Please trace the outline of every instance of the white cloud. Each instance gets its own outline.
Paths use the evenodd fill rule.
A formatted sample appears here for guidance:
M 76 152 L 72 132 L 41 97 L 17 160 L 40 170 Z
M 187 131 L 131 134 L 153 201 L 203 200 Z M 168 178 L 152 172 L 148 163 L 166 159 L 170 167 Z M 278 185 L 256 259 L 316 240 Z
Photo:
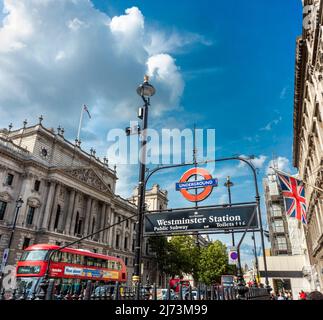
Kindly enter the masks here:
M 253 159 L 249 159 L 250 158 L 248 156 L 244 155 L 240 155 L 240 157 L 248 159 L 256 168 L 261 169 L 263 166 L 267 158 L 267 156 L 263 155 L 258 156 L 260 157 L 256 157 Z M 240 168 L 247 166 L 245 165 L 247 164 L 242 161 L 241 160 L 238 166 Z
M 272 173 L 273 173 L 273 170 L 270 168 L 273 167 L 284 172 L 289 173 L 291 172 L 291 168 L 289 159 L 288 158 L 279 156 L 275 160 L 271 160 L 268 165 L 266 171 L 267 174 Z
M 280 94 L 280 99 L 285 99 L 286 97 L 287 92 L 289 88 L 289 86 L 287 86 L 283 88 Z
M 278 118 L 271 121 L 264 127 L 259 129 L 262 131 L 271 131 L 273 126 L 273 125 L 277 125 L 282 119 L 282 118 L 280 115 Z
M 173 53 L 179 50 L 183 50 L 186 46 L 197 43 L 202 45 L 209 46 L 213 45 L 213 42 L 198 34 L 194 33 L 179 33 L 174 31 L 171 35 L 168 35 L 164 32 L 159 31 L 151 34 L 150 36 L 150 40 L 145 47 L 149 54 L 153 55 L 158 53 L 163 52 Z
M 184 81 L 175 60 L 168 52 L 155 50 L 153 54 L 147 51 L 147 47 L 154 35 L 164 31 L 146 28 L 143 13 L 136 7 L 128 8 L 123 15 L 111 17 L 96 9 L 89 0 L 62 1 L 48 0 L 44 1 L 34 0 L 19 1 L 15 0 L 3 0 L 4 15 L 0 17 L 0 96 L 0 107 L 1 113 L 0 126 L 7 126 L 11 121 L 17 128 L 27 116 L 31 115 L 34 119 L 29 119 L 29 124 L 36 120 L 39 115 L 43 113 L 45 125 L 55 127 L 59 124 L 65 127 L 66 135 L 73 139 L 77 130 L 80 108 L 86 102 L 93 116 L 90 121 L 85 120 L 83 131 L 90 133 L 97 144 L 103 140 L 108 130 L 115 127 L 127 125 L 129 121 L 136 118 L 137 106 L 142 103 L 135 90 L 146 72 L 152 73 L 151 81 L 158 91 L 152 100 L 152 116 L 159 116 L 166 111 L 180 108 L 180 99 L 184 89 Z M 166 32 L 163 37 L 167 40 Z
M 151 121 L 161 122 L 164 118 L 168 119 L 167 111 L 182 110 L 180 101 L 185 85 L 179 68 L 171 54 L 191 44 L 212 45 L 203 36 L 187 32 L 167 32 L 160 28 L 145 25 L 144 14 L 136 7 L 128 8 L 123 15 L 111 17 L 95 8 L 90 0 L 24 0 L 3 0 L 3 13 L 0 17 L 0 127 L 4 127 L 13 121 L 14 129 L 21 126 L 23 120 L 29 117 L 29 125 L 36 123 L 38 116 L 43 114 L 45 126 L 56 128 L 59 124 L 65 128 L 65 136 L 73 140 L 76 135 L 81 106 L 87 104 L 92 116 L 91 120 L 84 117 L 81 139 L 83 148 L 95 147 L 98 156 L 105 156 L 107 148 L 106 136 L 109 129 L 128 126 L 130 120 L 136 119 L 137 108 L 142 102 L 135 90 L 147 71 L 151 76 L 151 81 L 157 91 L 151 102 Z M 118 166 L 120 179 L 118 185 L 120 190 L 127 190 L 130 179 L 137 179 L 137 170 L 133 171 L 133 165 L 127 170 Z

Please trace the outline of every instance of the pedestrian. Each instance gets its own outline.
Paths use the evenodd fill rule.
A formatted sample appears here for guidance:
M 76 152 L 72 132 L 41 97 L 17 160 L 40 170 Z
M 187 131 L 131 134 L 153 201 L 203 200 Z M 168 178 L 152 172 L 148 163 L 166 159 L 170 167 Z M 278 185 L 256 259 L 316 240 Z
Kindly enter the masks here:
M 285 300 L 285 298 L 281 292 L 280 292 L 278 297 L 277 300 Z
M 299 300 L 306 300 L 306 294 L 302 289 L 299 294 Z
M 323 300 L 323 294 L 321 292 L 317 291 L 313 291 L 309 293 L 307 297 L 308 300 Z
M 287 294 L 287 300 L 293 300 L 291 291 L 288 291 Z

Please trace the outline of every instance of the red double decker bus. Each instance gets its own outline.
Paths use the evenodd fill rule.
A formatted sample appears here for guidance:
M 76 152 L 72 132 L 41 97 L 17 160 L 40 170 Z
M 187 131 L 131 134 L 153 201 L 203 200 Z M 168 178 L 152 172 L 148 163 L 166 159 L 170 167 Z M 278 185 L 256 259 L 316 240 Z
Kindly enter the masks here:
M 19 292 L 24 292 L 28 296 L 33 292 L 37 293 L 41 282 L 46 274 L 48 268 L 48 272 L 49 278 L 55 279 L 55 286 L 60 288 L 60 292 L 65 293 L 70 292 L 71 287 L 74 293 L 78 293 L 85 287 L 88 280 L 102 284 L 114 284 L 118 282 L 122 283 L 127 281 L 126 267 L 122 259 L 111 256 L 93 253 L 89 251 L 78 249 L 66 248 L 59 250 L 59 246 L 44 244 L 38 244 L 27 247 L 17 264 L 16 273 L 17 288 Z M 51 253 L 51 258 L 48 266 L 48 258 Z

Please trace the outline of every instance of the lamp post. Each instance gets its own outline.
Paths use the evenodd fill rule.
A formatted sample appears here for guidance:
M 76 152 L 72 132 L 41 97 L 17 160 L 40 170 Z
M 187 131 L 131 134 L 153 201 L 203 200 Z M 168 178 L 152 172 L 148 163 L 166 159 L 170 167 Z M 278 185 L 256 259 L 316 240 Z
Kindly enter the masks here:
M 253 286 L 257 287 L 257 282 L 259 278 L 258 275 L 259 275 L 258 268 L 258 260 L 256 248 L 255 235 L 254 231 L 252 237 L 254 247 L 253 251 L 254 250 L 255 261 L 255 265 L 256 273 L 254 279 L 254 284 Z
M 2 262 L 1 269 L 0 288 L 2 288 L 2 284 L 5 266 L 7 265 L 7 261 L 9 260 L 10 250 L 14 234 L 16 226 L 16 224 L 20 208 L 21 208 L 24 202 L 22 199 L 21 195 L 16 202 L 16 207 L 15 212 L 14 221 L 12 226 L 10 235 L 7 249 L 5 249 Z
M 228 175 L 226 183 L 225 182 L 224 186 L 227 187 L 228 193 L 229 205 L 231 206 L 232 203 L 231 198 L 231 188 L 234 184 L 233 183 L 230 179 L 230 175 L 229 177 Z M 230 233 L 232 234 L 232 245 L 234 248 L 235 244 L 234 232 Z
M 140 130 L 140 138 L 141 142 L 140 155 L 139 179 L 138 192 L 138 216 L 136 234 L 135 249 L 135 253 L 134 274 L 131 280 L 135 283 L 140 283 L 140 272 L 141 250 L 141 246 L 143 227 L 143 222 L 145 198 L 145 183 L 146 161 L 147 127 L 148 129 L 148 109 L 150 105 L 150 97 L 154 95 L 156 91 L 154 87 L 149 83 L 149 77 L 145 75 L 144 81 L 137 89 L 137 93 L 143 99 L 144 103 L 143 107 L 139 111 L 139 118 L 142 119 L 143 125 L 142 130 Z M 137 295 L 137 299 L 139 299 L 140 293 L 139 287 L 138 285 Z

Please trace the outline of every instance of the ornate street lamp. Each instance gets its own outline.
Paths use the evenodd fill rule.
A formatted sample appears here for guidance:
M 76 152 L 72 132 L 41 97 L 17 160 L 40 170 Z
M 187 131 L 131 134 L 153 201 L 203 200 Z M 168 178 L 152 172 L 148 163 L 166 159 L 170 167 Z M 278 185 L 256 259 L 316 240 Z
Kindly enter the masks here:
M 21 208 L 24 202 L 22 199 L 21 195 L 16 202 L 16 206 L 14 219 L 8 244 L 7 249 L 5 249 L 5 252 L 3 258 L 4 260 L 2 264 L 2 270 L 0 270 L 0 276 L 1 274 L 0 283 L 0 290 L 2 287 L 2 282 L 4 274 L 4 270 L 6 265 L 9 260 L 10 251 L 13 238 L 16 226 L 16 224 L 20 208 Z
M 143 230 L 143 223 L 145 207 L 145 182 L 146 160 L 146 155 L 147 133 L 146 133 L 148 126 L 148 108 L 150 104 L 150 97 L 154 95 L 156 91 L 154 87 L 149 83 L 149 77 L 146 75 L 144 78 L 144 82 L 137 88 L 137 92 L 139 96 L 141 96 L 144 102 L 144 106 L 139 110 L 139 118 L 142 119 L 143 125 L 142 130 L 140 130 L 141 139 L 140 158 L 139 178 L 138 193 L 138 217 L 136 233 L 135 249 L 135 253 L 134 274 L 132 278 L 134 283 L 138 283 L 137 298 L 138 300 L 140 293 L 139 289 L 140 277 L 141 247 L 141 242 Z

